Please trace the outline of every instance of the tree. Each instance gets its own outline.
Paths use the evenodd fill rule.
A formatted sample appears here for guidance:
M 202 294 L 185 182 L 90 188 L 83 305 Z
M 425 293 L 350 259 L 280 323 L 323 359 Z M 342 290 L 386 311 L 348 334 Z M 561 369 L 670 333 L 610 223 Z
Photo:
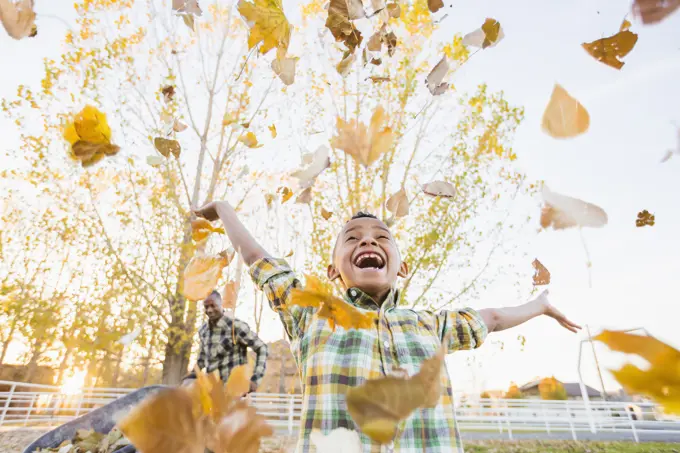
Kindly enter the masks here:
M 563 384 L 559 381 L 554 377 L 546 378 L 542 379 L 539 384 L 539 391 L 541 399 L 546 400 L 567 400 L 567 394 Z
M 511 384 L 507 392 L 505 393 L 504 398 L 509 399 L 522 399 L 525 397 L 524 396 L 515 383 L 511 383 Z

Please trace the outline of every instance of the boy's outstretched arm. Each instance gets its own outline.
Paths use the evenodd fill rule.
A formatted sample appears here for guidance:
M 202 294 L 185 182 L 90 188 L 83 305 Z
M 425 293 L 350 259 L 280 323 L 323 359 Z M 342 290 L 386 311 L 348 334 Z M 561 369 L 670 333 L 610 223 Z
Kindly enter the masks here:
M 508 329 L 519 325 L 533 318 L 543 315 L 554 318 L 560 325 L 569 330 L 576 333 L 581 327 L 568 319 L 558 310 L 549 303 L 547 296 L 549 291 L 545 290 L 535 299 L 522 305 L 514 307 L 484 309 L 480 309 L 479 313 L 488 328 L 488 332 L 496 332 Z
M 269 253 L 262 247 L 241 222 L 232 206 L 226 201 L 213 201 L 193 211 L 197 216 L 205 218 L 210 221 L 220 219 L 224 225 L 225 230 L 233 247 L 242 257 L 246 265 L 250 266 L 261 258 L 270 257 Z

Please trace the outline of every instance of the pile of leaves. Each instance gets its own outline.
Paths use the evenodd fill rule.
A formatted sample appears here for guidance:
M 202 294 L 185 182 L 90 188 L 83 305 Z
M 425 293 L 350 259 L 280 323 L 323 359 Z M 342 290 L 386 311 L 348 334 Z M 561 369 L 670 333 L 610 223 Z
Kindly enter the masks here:
M 36 450 L 36 453 L 56 452 L 61 453 L 113 453 L 130 444 L 129 440 L 127 440 L 119 429 L 114 428 L 107 434 L 98 433 L 93 430 L 88 430 L 82 429 L 77 431 L 73 439 L 62 442 L 58 447 Z

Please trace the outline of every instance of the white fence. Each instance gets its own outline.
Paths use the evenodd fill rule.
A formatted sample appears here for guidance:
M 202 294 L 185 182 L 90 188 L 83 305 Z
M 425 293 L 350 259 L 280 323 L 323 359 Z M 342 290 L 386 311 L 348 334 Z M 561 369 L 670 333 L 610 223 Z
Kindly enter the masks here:
M 587 433 L 615 433 L 624 434 L 631 440 L 639 441 L 639 434 L 680 434 L 680 421 L 664 420 L 658 407 L 651 403 L 609 402 L 590 402 L 589 406 L 578 400 L 565 401 L 462 399 L 457 403 L 456 416 L 460 431 L 496 432 L 511 439 L 521 433 L 567 433 L 575 440 Z M 75 394 L 64 393 L 60 387 L 4 381 L 0 381 L 0 387 L 8 390 L 0 392 L 0 426 L 56 426 L 104 405 L 134 390 L 126 389 L 89 388 Z M 292 435 L 299 427 L 302 405 L 301 395 L 273 394 L 251 394 L 252 405 L 278 430 Z

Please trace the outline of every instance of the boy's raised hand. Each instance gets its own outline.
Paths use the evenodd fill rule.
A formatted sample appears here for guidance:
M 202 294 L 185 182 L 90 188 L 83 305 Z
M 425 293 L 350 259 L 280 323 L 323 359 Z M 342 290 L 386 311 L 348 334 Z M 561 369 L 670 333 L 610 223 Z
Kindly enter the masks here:
M 548 298 L 549 290 L 545 290 L 534 300 L 540 303 L 543 310 L 543 314 L 550 317 L 554 319 L 563 327 L 575 333 L 582 328 L 581 327 L 568 319 L 565 315 L 556 308 L 549 302 Z
M 213 201 L 206 204 L 199 208 L 193 209 L 194 215 L 195 213 L 198 217 L 202 217 L 207 220 L 212 221 L 217 220 L 219 217 L 217 210 L 219 204 L 227 202 L 221 201 Z

